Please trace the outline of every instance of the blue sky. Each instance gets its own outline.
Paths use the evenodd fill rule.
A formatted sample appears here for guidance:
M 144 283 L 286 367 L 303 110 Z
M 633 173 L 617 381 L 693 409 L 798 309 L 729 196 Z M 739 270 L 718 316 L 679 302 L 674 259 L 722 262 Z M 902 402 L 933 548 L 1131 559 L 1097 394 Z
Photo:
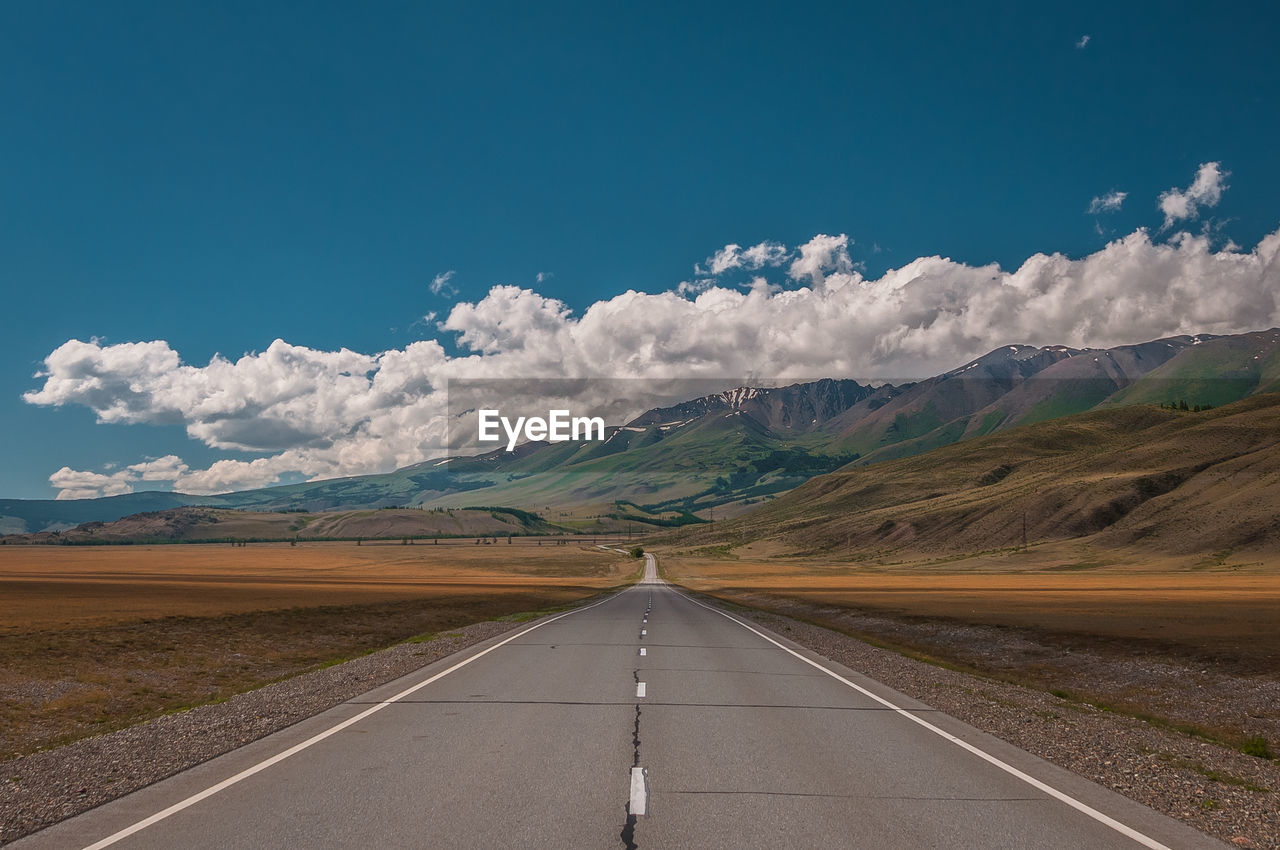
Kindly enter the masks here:
M 160 340 L 190 366 L 267 351 L 276 338 L 310 352 L 401 352 L 417 340 L 438 339 L 447 358 L 474 353 L 485 339 L 508 373 L 518 372 L 533 333 L 568 309 L 574 317 L 627 291 L 670 293 L 727 244 L 780 243 L 788 260 L 733 272 L 714 284 L 738 291 L 758 271 L 783 290 L 822 282 L 787 272 L 814 236 L 845 234 L 845 245 L 823 254 L 824 277 L 853 271 L 872 282 L 925 256 L 1014 271 L 1038 251 L 1084 259 L 1146 227 L 1153 250 L 1184 232 L 1207 235 L 1209 250 L 1251 251 L 1280 224 L 1277 11 L 1271 4 L 971 4 L 929 3 L 862 10 L 850 4 L 430 4 L 49 2 L 0 10 L 0 96 L 6 120 L 0 170 L 0 268 L 7 322 L 0 344 L 0 497 L 52 497 L 51 476 L 60 468 L 107 476 L 128 465 L 173 455 L 189 468 L 332 449 L 365 420 L 313 422 L 324 402 L 256 398 L 235 415 L 278 417 L 299 440 L 228 437 L 197 397 L 208 376 L 177 390 L 183 401 L 125 398 L 139 380 L 112 359 L 113 345 Z M 1113 344 L 1125 334 L 1184 327 L 1200 314 L 1190 309 L 1162 324 L 1062 329 L 1076 339 L 1026 339 L 1028 329 L 992 317 L 990 334 L 956 331 L 944 345 L 903 354 L 901 369 L 919 368 L 1001 342 Z M 427 450 L 426 437 L 392 450 L 279 464 L 226 485 L 380 469 Z M 76 367 L 114 378 L 28 402 L 44 358 L 71 340 L 100 340 L 93 366 Z M 1175 187 L 1185 198 L 1204 163 L 1221 164 L 1198 209 L 1165 227 L 1159 197 Z M 803 356 L 781 347 L 755 371 L 786 374 Z M 529 319 L 496 332 L 473 304 Z M 895 366 L 851 357 L 832 360 L 831 373 Z M 1231 316 L 1203 315 L 1204 330 L 1233 330 L 1247 304 Z M 1118 209 L 1089 214 L 1091 201 L 1124 192 Z M 608 372 L 644 367 L 596 355 L 594 365 Z M 537 293 L 502 303 L 503 284 Z M 181 479 L 153 478 L 130 489 L 167 488 Z M 872 349 L 877 325 L 849 344 Z M 437 327 L 462 303 L 451 331 Z M 797 374 L 827 371 L 810 359 Z M 544 351 L 527 362 L 551 368 Z

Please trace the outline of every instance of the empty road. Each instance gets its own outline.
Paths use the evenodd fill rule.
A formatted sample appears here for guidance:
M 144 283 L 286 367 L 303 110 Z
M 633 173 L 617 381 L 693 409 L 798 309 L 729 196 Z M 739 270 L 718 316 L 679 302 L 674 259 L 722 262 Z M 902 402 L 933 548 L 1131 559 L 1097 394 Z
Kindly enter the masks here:
M 1222 847 L 1198 832 L 1027 754 L 766 631 L 695 601 L 659 579 L 648 555 L 645 581 L 604 601 L 534 622 L 446 659 L 269 737 L 29 837 L 13 846 L 27 850 L 42 848 L 616 847 L 1095 848 Z

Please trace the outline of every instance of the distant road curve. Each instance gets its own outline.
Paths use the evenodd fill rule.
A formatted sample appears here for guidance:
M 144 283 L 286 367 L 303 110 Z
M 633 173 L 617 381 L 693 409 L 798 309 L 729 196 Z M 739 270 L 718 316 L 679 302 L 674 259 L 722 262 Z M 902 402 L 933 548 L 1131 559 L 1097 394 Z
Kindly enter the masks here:
M 1191 848 L 1224 846 L 1197 831 L 1026 753 L 775 635 L 677 591 L 658 576 L 655 557 L 647 554 L 643 579 L 625 591 L 478 645 L 259 741 L 21 840 L 14 848 L 506 847 L 743 848 L 757 847 L 974 848 Z

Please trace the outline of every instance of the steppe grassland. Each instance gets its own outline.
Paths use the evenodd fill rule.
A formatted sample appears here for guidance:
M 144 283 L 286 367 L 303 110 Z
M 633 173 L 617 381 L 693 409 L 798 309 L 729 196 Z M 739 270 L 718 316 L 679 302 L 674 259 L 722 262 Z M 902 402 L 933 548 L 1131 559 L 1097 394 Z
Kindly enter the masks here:
M 1012 550 L 944 558 L 924 556 L 881 566 L 831 559 L 789 560 L 716 553 L 711 556 L 670 554 L 662 559 L 665 575 L 691 588 L 730 600 L 767 606 L 770 600 L 787 600 L 812 606 L 857 609 L 892 616 L 951 620 L 972 624 L 1014 628 L 1118 644 L 1128 641 L 1153 642 L 1192 657 L 1211 656 L 1241 672 L 1280 673 L 1280 557 L 1270 555 L 1169 557 L 1143 552 L 1101 549 L 1073 541 L 1035 545 L 1024 551 Z
M 633 579 L 639 571 L 636 560 L 590 547 L 523 540 L 510 544 L 500 538 L 498 543 L 478 544 L 473 540 L 426 543 L 195 545 L 0 548 L 0 759 L 115 728 L 187 706 L 214 700 L 407 639 L 420 639 L 476 622 L 571 604 Z
M 768 559 L 765 545 L 662 557 L 667 577 L 724 600 L 815 623 L 930 662 L 1028 686 L 1060 698 L 1066 708 L 1086 703 L 1232 746 L 1252 755 L 1273 755 L 1280 747 L 1280 629 L 1280 559 L 1272 555 L 1220 553 L 1173 558 L 1129 549 L 1104 549 L 1077 540 L 965 556 L 901 558 L 888 565 L 844 561 Z

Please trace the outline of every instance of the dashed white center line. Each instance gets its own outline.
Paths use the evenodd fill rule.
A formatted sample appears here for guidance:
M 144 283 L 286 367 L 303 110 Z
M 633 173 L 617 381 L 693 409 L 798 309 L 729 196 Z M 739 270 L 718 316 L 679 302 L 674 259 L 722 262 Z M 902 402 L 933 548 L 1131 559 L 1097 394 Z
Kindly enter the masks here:
M 642 656 L 646 656 L 647 654 L 647 649 L 643 647 L 642 646 L 639 650 L 639 655 Z
M 642 629 L 640 634 L 641 634 L 642 638 L 644 636 L 646 636 L 648 630 Z
M 639 817 L 647 817 L 647 773 L 643 767 L 632 767 L 631 772 L 629 814 Z
M 646 696 L 646 682 L 637 682 L 636 697 L 641 698 Z

